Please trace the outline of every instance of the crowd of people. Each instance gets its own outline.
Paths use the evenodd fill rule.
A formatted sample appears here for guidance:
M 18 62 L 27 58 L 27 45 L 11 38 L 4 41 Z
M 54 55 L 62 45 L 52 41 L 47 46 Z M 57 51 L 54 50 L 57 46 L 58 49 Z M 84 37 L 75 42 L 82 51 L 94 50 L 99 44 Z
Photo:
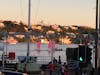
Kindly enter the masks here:
M 53 61 L 49 62 L 48 66 L 47 64 L 47 70 L 48 68 L 49 75 L 69 75 L 69 72 L 68 67 L 66 63 L 62 63 L 61 60 L 60 56 L 59 55 L 59 60 L 58 60 L 54 58 Z M 44 75 L 48 75 L 46 74 L 45 73 L 45 67 L 42 67 L 42 74 Z

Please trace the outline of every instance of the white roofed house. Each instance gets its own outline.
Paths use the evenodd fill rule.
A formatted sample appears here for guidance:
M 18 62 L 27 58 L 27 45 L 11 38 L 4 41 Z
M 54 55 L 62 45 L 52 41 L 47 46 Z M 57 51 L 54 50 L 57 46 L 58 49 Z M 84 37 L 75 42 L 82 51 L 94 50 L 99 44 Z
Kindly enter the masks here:
M 1 21 L 0 23 L 0 28 L 3 28 L 4 26 L 4 25 Z

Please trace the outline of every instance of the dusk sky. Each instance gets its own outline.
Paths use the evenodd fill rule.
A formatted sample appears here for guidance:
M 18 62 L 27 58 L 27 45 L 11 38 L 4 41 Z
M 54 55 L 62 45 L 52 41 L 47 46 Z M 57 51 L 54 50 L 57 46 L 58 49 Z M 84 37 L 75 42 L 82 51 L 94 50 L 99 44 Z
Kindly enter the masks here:
M 95 6 L 96 8 L 95 4 L 96 0 L 30 0 L 32 1 L 31 4 L 31 22 L 32 24 L 36 23 L 40 23 L 38 22 L 42 21 L 47 24 L 51 24 L 68 25 L 80 25 L 84 26 L 82 25 L 88 26 L 95 27 Z M 22 21 L 27 23 L 27 14 L 28 0 L 0 0 L 0 20 L 10 20 L 19 21 L 17 22 Z

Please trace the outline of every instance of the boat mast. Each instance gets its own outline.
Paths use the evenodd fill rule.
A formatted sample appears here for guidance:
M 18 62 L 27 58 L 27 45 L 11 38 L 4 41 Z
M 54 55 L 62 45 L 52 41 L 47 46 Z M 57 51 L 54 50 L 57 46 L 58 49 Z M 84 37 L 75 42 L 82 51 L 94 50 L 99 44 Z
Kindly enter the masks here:
M 27 49 L 27 60 L 26 60 L 28 63 L 28 59 L 30 52 L 30 31 L 31 27 L 30 24 L 30 20 L 31 8 L 30 9 L 31 5 L 31 0 L 29 0 L 28 3 L 28 32 L 27 36 L 28 40 Z

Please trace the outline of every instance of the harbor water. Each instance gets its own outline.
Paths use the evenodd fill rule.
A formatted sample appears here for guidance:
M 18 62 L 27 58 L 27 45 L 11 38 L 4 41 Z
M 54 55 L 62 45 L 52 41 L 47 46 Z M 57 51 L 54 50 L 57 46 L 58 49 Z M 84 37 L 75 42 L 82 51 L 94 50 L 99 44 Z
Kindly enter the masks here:
M 38 60 L 42 61 L 39 63 L 44 63 L 45 60 L 45 63 L 50 61 L 51 59 L 51 54 L 48 50 L 48 44 L 41 44 L 40 51 L 40 52 L 37 51 L 36 44 L 30 43 L 30 56 L 37 57 L 38 57 Z M 4 47 L 5 55 L 6 53 L 9 54 L 9 52 L 15 52 L 16 56 L 16 58 L 19 56 L 26 56 L 27 52 L 27 43 L 22 43 L 12 44 L 0 43 L 0 46 L 3 47 Z M 53 55 L 58 61 L 58 57 L 61 56 L 61 60 L 64 62 L 66 62 L 66 48 L 71 47 L 72 48 L 73 47 L 77 47 L 79 46 L 74 44 L 68 45 L 57 44 L 56 47 L 56 49 L 58 49 L 57 51 L 54 51 Z M 2 54 L 2 49 L 0 52 L 1 56 Z M 59 49 L 61 50 L 62 48 L 62 51 L 59 51 Z

